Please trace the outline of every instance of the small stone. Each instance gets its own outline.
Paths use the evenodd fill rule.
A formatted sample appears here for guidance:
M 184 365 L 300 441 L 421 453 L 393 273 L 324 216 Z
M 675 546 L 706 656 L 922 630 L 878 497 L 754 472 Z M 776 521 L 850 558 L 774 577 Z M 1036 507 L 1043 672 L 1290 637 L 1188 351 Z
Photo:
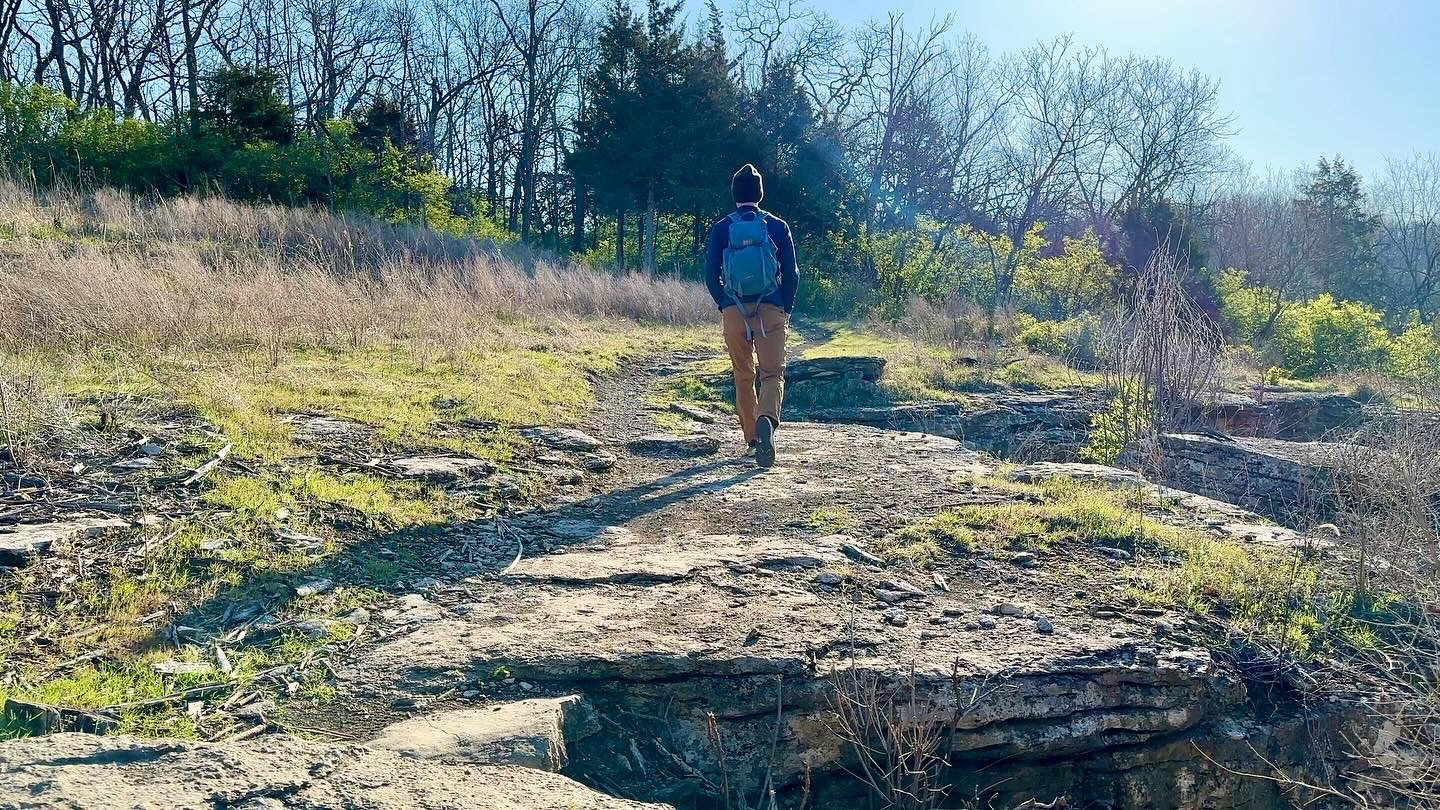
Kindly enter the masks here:
M 676 436 L 665 434 L 650 434 L 630 441 L 628 445 L 631 450 L 640 453 L 651 453 L 665 455 L 694 456 L 709 455 L 718 452 L 721 442 L 712 436 L 696 434 L 684 436 Z
M 892 590 L 876 587 L 873 592 L 877 598 L 886 603 L 893 604 L 917 598 L 917 595 L 909 592 Z
M 295 591 L 298 596 L 303 597 L 307 597 L 317 595 L 325 592 L 329 590 L 333 587 L 333 582 L 328 579 L 318 579 L 296 586 Z
M 616 465 L 617 459 L 613 454 L 606 452 L 597 452 L 585 455 L 580 459 L 580 464 L 583 469 L 589 472 L 595 473 L 609 471 Z
M 674 411 L 698 422 L 705 424 L 712 424 L 716 423 L 718 418 L 715 414 L 700 408 L 679 402 L 672 402 L 669 407 Z
M 1011 558 L 1011 563 L 1020 567 L 1031 567 L 1037 564 L 1038 560 L 1035 554 L 1031 552 L 1020 552 L 1015 554 Z
M 997 623 L 995 619 L 987 616 L 985 617 L 980 617 L 977 623 L 980 628 L 987 630 L 997 628 Z
M 140 447 L 140 451 L 144 456 L 155 457 L 164 454 L 164 445 L 158 442 L 151 441 L 144 444 Z
M 361 626 L 369 623 L 371 619 L 369 611 L 364 608 L 356 608 L 340 618 L 342 622 L 355 626 Z
M 964 611 L 960 608 L 956 607 L 946 607 L 942 609 L 942 615 L 952 618 L 956 618 L 964 615 Z
M 1120 560 L 1129 560 L 1133 558 L 1133 554 L 1126 550 L 1117 548 L 1100 546 L 1096 548 L 1097 553 Z
M 904 580 L 895 579 L 897 580 L 882 580 L 877 583 L 877 588 L 905 593 L 918 597 L 926 595 L 924 591 L 918 587 Z
M 473 699 L 479 697 L 482 693 L 478 690 L 470 689 L 472 690 L 466 690 L 460 694 L 462 697 L 468 699 Z
M 854 560 L 863 563 L 877 566 L 882 565 L 883 561 L 878 557 L 867 552 L 852 542 L 850 542 L 848 537 L 840 536 L 834 536 L 837 538 L 842 538 L 839 543 L 839 547 L 842 553 Z
M 1154 631 L 1157 636 L 1166 636 L 1171 635 L 1175 632 L 1175 628 L 1170 622 L 1161 620 L 1154 623 Z
M 992 609 L 992 612 L 998 615 L 1011 616 L 1021 616 L 1025 613 L 1024 609 L 1012 603 L 1006 602 L 996 604 Z
M 532 427 L 519 430 L 519 434 L 530 441 L 546 446 L 552 449 L 582 452 L 589 452 L 598 450 L 603 446 L 603 442 L 581 431 L 567 428 Z
M 328 634 L 330 629 L 330 623 L 322 619 L 313 618 L 298 622 L 295 626 L 297 630 L 308 637 L 313 639 L 320 638 Z
M 1036 629 L 1039 634 L 1050 634 L 1054 632 L 1054 626 L 1046 617 L 1040 617 L 1036 623 Z
M 892 607 L 884 610 L 883 617 L 885 622 L 893 626 L 902 627 L 908 625 L 908 615 L 903 609 L 896 607 Z
M 215 667 L 211 664 L 206 662 L 188 662 L 171 660 L 152 663 L 152 669 L 159 674 L 172 675 L 192 675 L 207 674 L 214 671 Z
M 842 582 L 842 578 L 837 574 L 831 571 L 821 571 L 815 577 L 815 582 L 820 585 L 834 587 L 839 586 Z

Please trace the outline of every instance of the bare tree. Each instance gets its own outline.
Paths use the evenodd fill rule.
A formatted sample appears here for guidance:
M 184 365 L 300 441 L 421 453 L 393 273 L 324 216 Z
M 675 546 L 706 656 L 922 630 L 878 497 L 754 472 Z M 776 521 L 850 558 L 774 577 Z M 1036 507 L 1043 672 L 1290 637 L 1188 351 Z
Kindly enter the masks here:
M 1425 320 L 1440 312 L 1440 155 L 1430 153 L 1388 161 L 1375 196 L 1380 216 L 1379 255 L 1397 303 L 1405 309 L 1416 311 Z
M 1301 178 L 1293 174 L 1273 173 L 1264 179 L 1247 178 L 1242 188 L 1235 189 L 1217 201 L 1210 226 L 1211 260 L 1217 268 L 1244 270 L 1254 294 L 1266 307 L 1256 334 L 1241 337 L 1262 341 L 1269 337 L 1286 311 L 1318 289 L 1317 265 L 1321 249 L 1322 229 L 1308 210 L 1297 203 L 1295 198 Z
M 996 181 L 984 206 L 985 223 L 1007 239 L 987 242 L 995 294 L 995 309 L 1007 303 L 1026 235 L 1052 206 L 1060 210 L 1075 192 L 1073 165 L 1080 157 L 1100 144 L 1107 134 L 1105 110 L 1122 77 L 1116 63 L 1101 50 L 1078 48 L 1068 36 L 1033 46 L 1012 59 L 1003 71 L 1002 88 L 1010 100 L 1008 119 L 998 132 Z

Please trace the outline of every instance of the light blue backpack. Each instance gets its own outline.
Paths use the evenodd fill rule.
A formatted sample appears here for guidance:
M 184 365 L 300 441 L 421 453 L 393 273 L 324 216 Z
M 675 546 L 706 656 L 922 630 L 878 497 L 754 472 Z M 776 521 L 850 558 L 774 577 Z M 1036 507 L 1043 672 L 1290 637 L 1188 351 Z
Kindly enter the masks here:
M 723 255 L 721 279 L 724 290 L 749 318 L 752 314 L 745 309 L 745 300 L 755 301 L 778 290 L 778 260 L 775 247 L 770 237 L 768 225 L 769 214 L 759 210 L 749 221 L 741 217 L 744 212 L 736 211 L 730 215 L 729 244 Z

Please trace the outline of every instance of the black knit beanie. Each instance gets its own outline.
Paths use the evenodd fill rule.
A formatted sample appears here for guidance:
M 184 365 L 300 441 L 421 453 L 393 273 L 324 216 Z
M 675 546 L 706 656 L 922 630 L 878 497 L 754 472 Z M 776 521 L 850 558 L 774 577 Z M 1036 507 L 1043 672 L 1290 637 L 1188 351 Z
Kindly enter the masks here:
M 764 193 L 762 176 L 752 164 L 747 163 L 736 172 L 732 179 L 732 193 L 736 204 L 749 203 L 758 204 L 763 199 Z

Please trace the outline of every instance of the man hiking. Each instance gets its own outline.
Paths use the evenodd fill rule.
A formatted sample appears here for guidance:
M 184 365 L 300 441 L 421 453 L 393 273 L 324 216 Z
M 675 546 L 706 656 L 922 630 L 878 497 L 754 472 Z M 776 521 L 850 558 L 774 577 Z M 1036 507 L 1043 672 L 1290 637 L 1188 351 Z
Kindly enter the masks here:
M 732 363 L 736 395 L 736 411 L 745 440 L 760 467 L 772 467 L 775 460 L 773 436 L 780 423 L 787 326 L 796 299 L 798 278 L 794 245 L 788 223 L 758 207 L 764 194 L 762 177 L 753 165 L 747 163 L 732 177 L 732 192 L 736 210 L 710 227 L 706 263 L 706 284 L 722 316 L 724 342 Z M 760 385 L 758 399 L 756 390 L 757 366 Z

